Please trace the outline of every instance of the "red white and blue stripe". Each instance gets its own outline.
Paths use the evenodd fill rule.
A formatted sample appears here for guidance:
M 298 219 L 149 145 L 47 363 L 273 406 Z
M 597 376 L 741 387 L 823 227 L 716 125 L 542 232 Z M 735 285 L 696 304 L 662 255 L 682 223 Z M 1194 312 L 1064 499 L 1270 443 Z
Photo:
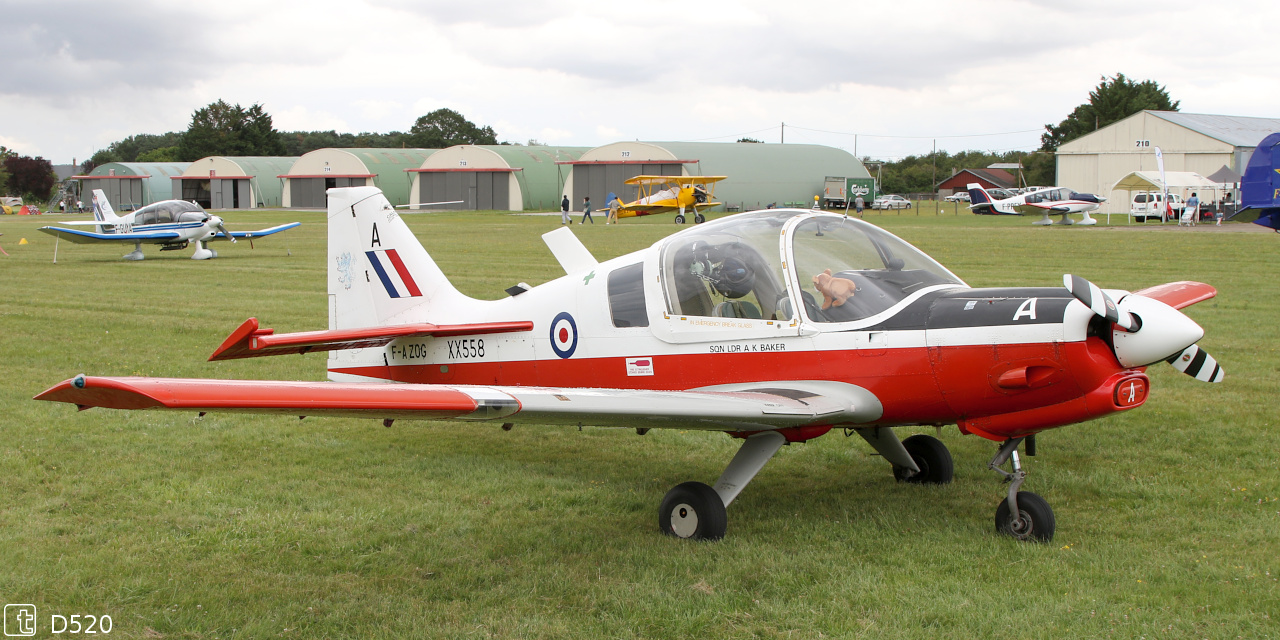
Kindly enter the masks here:
M 373 250 L 365 252 L 370 264 L 391 298 L 420 297 L 422 294 L 411 274 L 394 248 L 386 250 Z

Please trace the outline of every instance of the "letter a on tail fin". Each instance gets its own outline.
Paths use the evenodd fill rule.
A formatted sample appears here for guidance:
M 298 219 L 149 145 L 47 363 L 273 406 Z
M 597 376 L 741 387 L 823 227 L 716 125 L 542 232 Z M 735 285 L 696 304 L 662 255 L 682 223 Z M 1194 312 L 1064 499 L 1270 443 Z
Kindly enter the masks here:
M 328 291 L 330 298 L 330 330 L 426 322 L 447 323 L 454 310 L 470 301 L 455 289 L 379 189 L 372 186 L 328 189 Z

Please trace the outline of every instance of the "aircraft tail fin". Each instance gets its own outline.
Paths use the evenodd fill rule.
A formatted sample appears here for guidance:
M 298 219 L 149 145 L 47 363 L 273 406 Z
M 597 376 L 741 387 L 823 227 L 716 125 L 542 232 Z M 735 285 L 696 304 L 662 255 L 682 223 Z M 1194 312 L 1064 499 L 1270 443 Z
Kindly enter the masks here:
M 472 301 L 456 290 L 380 190 L 373 186 L 328 189 L 328 289 L 330 305 L 329 330 L 349 329 L 425 322 L 448 323 L 455 316 L 452 312 Z
M 980 184 L 976 183 L 968 183 L 967 188 L 970 198 L 970 209 L 977 213 L 990 213 L 994 200 Z
M 103 190 L 96 188 L 93 192 L 92 202 L 95 221 L 110 223 L 119 219 L 110 204 Z

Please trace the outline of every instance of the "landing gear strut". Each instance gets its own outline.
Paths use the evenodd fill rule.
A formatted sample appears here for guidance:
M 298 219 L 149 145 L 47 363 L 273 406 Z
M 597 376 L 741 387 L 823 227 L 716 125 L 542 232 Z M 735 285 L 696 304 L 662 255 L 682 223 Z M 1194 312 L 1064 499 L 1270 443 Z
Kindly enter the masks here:
M 726 508 L 787 440 L 783 435 L 775 431 L 766 431 L 746 438 L 738 452 L 712 488 L 700 482 L 685 482 L 671 489 L 662 500 L 659 510 L 659 525 L 662 532 L 679 538 L 714 540 L 722 538 L 727 530 Z
M 995 522 L 997 532 L 1022 540 L 1032 540 L 1046 543 L 1052 539 L 1055 528 L 1054 514 L 1047 501 L 1035 493 L 1018 491 L 1028 475 L 1021 466 L 1017 451 L 1024 438 L 1020 437 L 1006 440 L 989 463 L 987 467 L 1000 474 L 1010 483 L 1006 499 L 1001 502 L 996 511 Z M 1007 472 L 1000 468 L 1005 462 L 1010 460 L 1013 471 Z

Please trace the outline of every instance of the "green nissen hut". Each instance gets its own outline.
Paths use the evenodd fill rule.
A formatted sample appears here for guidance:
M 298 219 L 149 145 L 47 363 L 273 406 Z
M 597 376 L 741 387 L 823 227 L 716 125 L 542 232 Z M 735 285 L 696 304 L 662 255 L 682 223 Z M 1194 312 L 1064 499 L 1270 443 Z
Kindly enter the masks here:
M 588 147 L 525 146 L 517 145 L 457 145 L 439 151 L 429 157 L 420 167 L 409 170 L 412 179 L 409 204 L 462 201 L 458 204 L 442 205 L 435 208 L 475 210 L 542 211 L 558 209 L 562 190 L 571 167 L 562 163 L 578 159 Z
M 867 178 L 871 177 L 860 161 L 846 150 L 818 145 L 798 144 L 673 142 L 615 142 L 589 150 L 576 160 L 565 162 L 571 169 L 562 191 L 577 208 L 585 195 L 601 207 L 610 191 L 626 202 L 636 199 L 637 187 L 624 184 L 626 180 L 637 175 L 723 175 L 729 178 L 716 184 L 715 199 L 732 211 L 762 209 L 771 204 L 801 203 L 806 208 L 813 205 L 814 197 L 823 193 L 825 177 Z
M 207 209 L 246 209 L 282 206 L 283 180 L 277 176 L 288 172 L 299 157 L 233 157 L 211 156 L 192 162 L 182 174 L 172 179 L 172 198 L 196 202 Z
M 420 167 L 426 159 L 436 151 L 431 149 L 352 149 L 327 148 L 313 151 L 303 155 L 290 167 L 289 171 L 276 177 L 283 180 L 283 206 L 297 208 L 323 208 L 327 206 L 326 190 L 330 188 L 357 186 L 377 186 L 394 206 L 409 203 L 410 174 L 406 170 Z
M 170 199 L 172 195 L 172 178 L 180 176 L 190 163 L 130 163 L 112 162 L 96 167 L 87 175 L 71 176 L 81 181 L 81 199 L 88 208 L 92 200 L 92 190 L 102 189 L 115 212 L 130 211 L 152 203 Z

